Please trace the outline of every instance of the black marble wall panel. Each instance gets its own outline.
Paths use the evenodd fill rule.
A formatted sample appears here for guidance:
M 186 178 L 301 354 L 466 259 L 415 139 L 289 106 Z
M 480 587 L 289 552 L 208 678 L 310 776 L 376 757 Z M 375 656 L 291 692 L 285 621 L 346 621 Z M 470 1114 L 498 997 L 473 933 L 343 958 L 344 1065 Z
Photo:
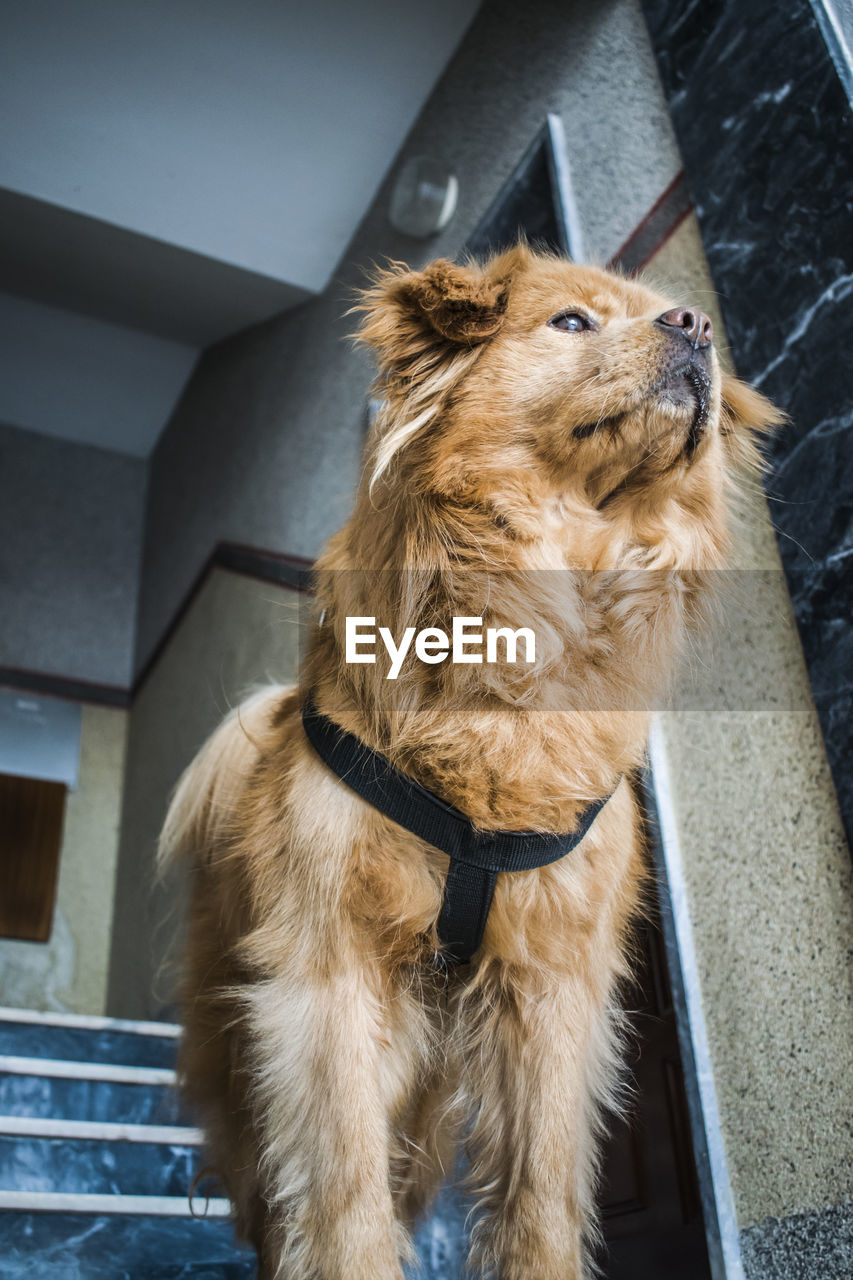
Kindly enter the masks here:
M 853 332 L 853 115 L 808 0 L 642 0 L 737 369 L 791 415 L 792 423 L 779 437 L 772 450 L 773 472 L 766 487 L 849 839 L 853 834 Z

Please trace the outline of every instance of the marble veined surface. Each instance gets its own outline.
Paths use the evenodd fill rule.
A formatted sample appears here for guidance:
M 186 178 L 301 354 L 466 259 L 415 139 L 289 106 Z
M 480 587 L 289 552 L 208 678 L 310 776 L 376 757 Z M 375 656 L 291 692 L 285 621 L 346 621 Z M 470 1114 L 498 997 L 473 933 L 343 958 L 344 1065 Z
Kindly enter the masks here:
M 204 1165 L 201 1148 L 176 1145 L 90 1139 L 79 1140 L 0 1134 L 0 1188 L 8 1190 L 118 1195 L 186 1196 L 195 1175 Z
M 81 1028 L 0 1021 L 0 1055 L 12 1055 L 86 1062 L 99 1062 L 138 1066 L 173 1067 L 177 1050 L 176 1038 L 106 1030 L 97 1031 Z
M 39 1076 L 7 1075 L 0 1073 L 0 1115 L 75 1119 L 137 1124 L 170 1125 L 191 1124 L 182 1107 L 177 1091 L 172 1087 L 120 1083 L 73 1078 L 52 1078 Z
M 229 1223 L 186 1219 L 154 1219 L 117 1215 L 90 1217 L 86 1215 L 0 1214 L 0 1280 L 30 1280 L 37 1274 L 40 1280 L 199 1280 L 255 1280 L 254 1253 L 235 1244 Z M 450 1217 L 439 1211 L 416 1236 L 422 1270 L 409 1273 L 424 1280 L 458 1280 L 463 1273 L 464 1249 L 454 1207 L 448 1206 Z
M 99 1280 L 244 1280 L 253 1280 L 255 1273 L 254 1253 L 236 1244 L 230 1224 L 225 1220 L 114 1215 L 0 1213 L 0 1280 Z M 450 1197 L 443 1197 L 436 1212 L 415 1236 L 421 1267 L 410 1269 L 411 1280 L 459 1280 L 464 1268 L 465 1240 L 460 1208 Z
M 0 1280 L 96 1280 L 210 1280 L 248 1280 L 255 1275 L 254 1254 L 236 1247 L 228 1221 L 185 1218 L 156 1218 L 147 1216 L 25 1213 L 0 1213 Z

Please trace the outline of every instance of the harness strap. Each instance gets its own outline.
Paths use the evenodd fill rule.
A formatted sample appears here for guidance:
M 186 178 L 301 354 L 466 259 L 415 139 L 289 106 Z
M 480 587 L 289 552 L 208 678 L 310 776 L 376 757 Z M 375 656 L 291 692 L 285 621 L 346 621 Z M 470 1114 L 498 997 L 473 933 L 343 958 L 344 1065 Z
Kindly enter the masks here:
M 482 831 L 466 815 L 399 770 L 387 758 L 316 710 L 309 696 L 301 713 L 306 736 L 318 755 L 343 783 L 390 819 L 448 855 L 451 859 L 437 929 L 446 964 L 467 963 L 481 944 L 498 872 L 529 870 L 553 863 L 571 852 L 586 835 L 610 796 L 606 796 L 586 806 L 573 832 L 561 834 L 515 831 Z
M 442 906 L 437 923 L 437 930 L 443 958 L 447 964 L 467 963 L 481 944 L 497 880 L 498 872 L 482 868 L 452 857 L 445 884 Z

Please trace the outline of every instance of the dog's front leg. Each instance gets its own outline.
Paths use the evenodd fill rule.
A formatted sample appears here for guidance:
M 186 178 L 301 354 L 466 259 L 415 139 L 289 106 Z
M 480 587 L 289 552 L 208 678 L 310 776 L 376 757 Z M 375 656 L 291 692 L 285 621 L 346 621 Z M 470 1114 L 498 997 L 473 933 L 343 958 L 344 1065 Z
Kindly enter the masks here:
M 408 1234 L 395 1222 L 389 1185 L 389 1095 L 399 1080 L 387 1059 L 393 1050 L 384 1040 L 383 1012 L 365 973 L 356 965 L 322 980 L 280 976 L 256 985 L 250 997 L 251 1038 L 254 1045 L 254 1102 L 262 1144 L 260 1159 L 267 1210 L 262 1269 L 263 1280 L 401 1280 L 400 1256 L 409 1254 Z
M 472 1185 L 479 1198 L 480 1216 L 472 1236 L 471 1264 L 505 1280 L 580 1280 L 587 1275 L 586 1245 L 594 1228 L 594 1185 L 597 1161 L 596 1142 L 598 1098 L 606 1094 L 614 1056 L 606 984 L 590 981 L 588 976 L 548 977 L 516 970 L 510 983 L 505 974 L 485 983 L 466 1010 L 464 998 L 460 1012 L 466 1023 L 466 1087 L 473 1105 L 474 1125 L 469 1146 Z

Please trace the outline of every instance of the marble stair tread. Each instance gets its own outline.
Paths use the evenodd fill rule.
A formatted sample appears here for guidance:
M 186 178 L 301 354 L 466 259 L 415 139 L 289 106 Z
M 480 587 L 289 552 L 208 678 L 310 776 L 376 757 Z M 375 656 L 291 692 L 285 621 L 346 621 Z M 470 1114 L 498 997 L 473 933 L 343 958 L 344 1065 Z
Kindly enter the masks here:
M 110 1213 L 8 1211 L 0 1211 L 0 1280 L 85 1280 L 245 1280 L 253 1280 L 255 1273 L 254 1254 L 237 1244 L 228 1218 L 199 1218 Z
M 0 1134 L 8 1135 L 71 1139 L 91 1139 L 172 1145 L 203 1146 L 203 1132 L 196 1127 L 179 1125 L 147 1125 L 81 1120 L 52 1117 L 12 1116 L 0 1114 Z
M 203 1148 L 176 1144 L 129 1142 L 0 1134 L 0 1192 L 9 1190 L 47 1193 L 187 1197 L 194 1178 L 205 1165 Z M 202 1190 L 221 1197 L 222 1191 L 206 1181 Z M 204 1199 L 200 1194 L 196 1204 L 203 1209 Z
M 45 1011 L 25 1007 L 5 1006 L 0 1005 L 0 1022 L 25 1023 L 30 1025 L 63 1027 L 94 1031 L 125 1032 L 144 1035 L 151 1035 L 176 1039 L 180 1036 L 181 1029 L 179 1024 L 165 1019 L 151 1020 L 128 1019 L 101 1015 L 81 1014 L 62 1011 Z
M 169 1067 L 152 1067 L 110 1063 L 0 1054 L 0 1074 L 32 1076 L 36 1075 L 51 1078 L 82 1078 L 92 1080 L 147 1085 L 174 1085 L 176 1081 L 175 1071 Z
M 0 1072 L 0 1115 L 22 1117 L 54 1118 L 132 1124 L 171 1125 L 192 1125 L 192 1120 L 186 1113 L 175 1086 L 117 1082 L 108 1080 L 94 1080 L 81 1073 L 78 1077 L 41 1075 L 36 1067 L 34 1075 Z M 86 1066 L 82 1064 L 81 1071 L 85 1073 Z
M 414 1243 L 419 1262 L 405 1272 L 407 1280 L 456 1280 L 466 1274 L 466 1261 L 469 1239 L 467 1217 L 473 1203 L 462 1195 L 452 1180 L 443 1185 L 431 1212 L 418 1225 L 414 1235 Z M 460 1177 L 464 1167 L 460 1160 L 456 1172 L 456 1179 Z
M 254 1253 L 236 1242 L 230 1221 L 226 1218 L 155 1217 L 142 1215 L 57 1212 L 0 1211 L 0 1280 L 30 1280 L 35 1273 L 42 1280 L 254 1280 L 256 1274 Z M 432 1217 L 418 1230 L 415 1240 L 420 1263 L 405 1271 L 408 1280 L 457 1280 L 464 1272 L 464 1260 L 467 1249 L 463 1206 L 450 1188 L 444 1189 Z
M 254 1256 L 235 1262 L 215 1265 L 190 1263 L 178 1268 L 163 1267 L 145 1274 L 142 1280 L 255 1280 L 257 1274 Z
M 110 1030 L 96 1030 L 75 1026 L 59 1026 L 0 1019 L 0 1056 L 4 1055 L 159 1068 L 174 1068 L 178 1045 L 177 1038 Z

